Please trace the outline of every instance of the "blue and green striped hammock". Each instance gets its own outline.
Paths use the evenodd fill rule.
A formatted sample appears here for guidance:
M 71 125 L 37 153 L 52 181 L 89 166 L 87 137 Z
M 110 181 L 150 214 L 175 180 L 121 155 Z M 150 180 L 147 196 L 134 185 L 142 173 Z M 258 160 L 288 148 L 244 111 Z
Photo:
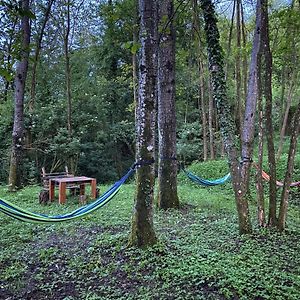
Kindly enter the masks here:
M 0 211 L 9 216 L 18 220 L 27 222 L 36 223 L 54 223 L 72 220 L 85 216 L 93 212 L 106 204 L 117 194 L 121 187 L 124 183 L 132 174 L 136 170 L 132 167 L 124 176 L 106 191 L 106 192 L 93 202 L 87 205 L 81 207 L 73 211 L 73 212 L 61 215 L 52 216 L 30 212 L 30 211 L 23 209 L 13 204 L 8 201 L 0 199 Z
M 204 179 L 195 175 L 189 171 L 185 170 L 187 169 L 182 168 L 183 172 L 186 174 L 189 179 L 193 181 L 193 182 L 206 187 L 219 185 L 223 184 L 229 180 L 231 179 L 231 177 L 230 173 L 229 173 L 223 177 L 214 180 L 210 180 Z

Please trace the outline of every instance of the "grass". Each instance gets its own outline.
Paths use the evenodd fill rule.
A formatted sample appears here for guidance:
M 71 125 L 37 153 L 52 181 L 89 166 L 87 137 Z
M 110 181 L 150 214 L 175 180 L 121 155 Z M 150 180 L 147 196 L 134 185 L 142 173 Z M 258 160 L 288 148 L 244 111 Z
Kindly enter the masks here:
M 283 299 L 298 300 L 300 296 L 300 255 L 299 246 L 300 230 L 299 196 L 296 191 L 289 211 L 288 230 L 284 235 L 267 229 L 260 230 L 256 229 L 251 236 L 239 236 L 236 219 L 235 206 L 230 184 L 211 188 L 203 188 L 182 180 L 179 185 L 179 193 L 182 206 L 180 210 L 171 210 L 164 212 L 155 210 L 154 222 L 159 241 L 154 247 L 143 250 L 126 247 L 130 226 L 134 193 L 134 184 L 129 184 L 124 186 L 114 200 L 98 211 L 80 220 L 52 225 L 38 225 L 23 223 L 0 215 L 0 299 L 129 299 Z M 61 206 L 56 203 L 42 207 L 38 203 L 39 187 L 33 185 L 15 194 L 7 193 L 4 187 L 0 188 L 0 196 L 30 210 L 52 214 L 60 214 L 77 208 L 79 204 L 77 198 L 67 198 L 67 205 Z M 255 204 L 251 205 L 251 212 L 255 216 Z M 104 191 L 107 187 L 103 186 L 100 190 Z

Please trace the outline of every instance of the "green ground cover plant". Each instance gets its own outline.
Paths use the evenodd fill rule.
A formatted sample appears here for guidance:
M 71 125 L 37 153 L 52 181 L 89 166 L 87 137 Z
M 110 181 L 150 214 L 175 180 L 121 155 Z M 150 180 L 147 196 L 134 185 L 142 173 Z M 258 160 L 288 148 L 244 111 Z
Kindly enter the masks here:
M 177 299 L 282 299 L 298 300 L 300 296 L 300 253 L 299 249 L 300 227 L 299 203 L 296 191 L 289 210 L 288 229 L 283 235 L 268 229 L 255 229 L 253 235 L 243 236 L 238 235 L 235 205 L 230 183 L 220 186 L 209 188 L 200 187 L 183 179 L 180 174 L 179 194 L 182 207 L 178 210 L 159 211 L 155 209 L 155 228 L 158 234 L 159 242 L 153 248 L 143 249 L 127 248 L 134 194 L 134 183 L 126 184 L 111 202 L 96 212 L 79 220 L 51 225 L 38 225 L 20 222 L 2 215 L 0 217 L 0 299 Z M 78 198 L 68 197 L 66 205 L 61 206 L 56 202 L 43 206 L 38 204 L 39 186 L 30 186 L 14 194 L 6 193 L 6 187 L 0 187 L 0 196 L 30 210 L 50 214 L 60 214 L 79 207 Z M 221 176 L 226 169 L 226 162 L 211 162 L 204 164 L 196 164 L 190 168 L 199 175 L 207 175 L 211 179 L 218 169 Z M 251 205 L 251 211 L 254 220 L 256 211 L 254 201 Z M 105 191 L 108 186 L 101 186 L 101 192 Z

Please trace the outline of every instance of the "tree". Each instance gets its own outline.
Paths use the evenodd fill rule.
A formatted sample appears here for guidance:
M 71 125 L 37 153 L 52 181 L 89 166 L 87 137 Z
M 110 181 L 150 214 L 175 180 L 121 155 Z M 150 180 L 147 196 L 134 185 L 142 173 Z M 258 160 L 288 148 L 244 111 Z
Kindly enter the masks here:
M 153 168 L 155 145 L 156 98 L 157 62 L 156 54 L 157 40 L 157 26 L 156 22 L 157 16 L 157 2 L 154 0 L 139 0 L 140 26 L 140 40 L 141 46 L 139 64 L 139 91 L 138 98 L 137 121 L 138 127 L 136 149 L 136 157 L 138 164 L 136 183 L 136 192 L 130 237 L 129 238 L 129 246 L 144 247 L 156 243 L 156 236 L 153 227 L 153 208 L 154 186 L 154 166 Z
M 207 38 L 207 47 L 209 63 L 209 69 L 211 74 L 213 95 L 214 101 L 216 102 L 220 127 L 224 142 L 228 157 L 232 179 L 233 188 L 235 193 L 235 198 L 237 207 L 237 211 L 239 219 L 239 232 L 242 234 L 251 232 L 252 228 L 250 220 L 248 202 L 245 196 L 246 193 L 245 184 L 241 177 L 239 162 L 238 158 L 237 141 L 235 137 L 235 128 L 231 113 L 230 112 L 227 96 L 222 49 L 219 42 L 219 32 L 217 26 L 217 20 L 215 14 L 214 6 L 211 0 L 201 0 L 201 6 L 204 13 L 206 40 Z
M 173 0 L 165 0 L 160 2 L 159 7 L 159 36 L 158 59 L 158 123 L 159 145 L 158 187 L 158 207 L 164 209 L 179 207 L 179 201 L 177 193 L 177 171 L 176 148 L 176 125 L 175 102 L 175 31 L 173 25 L 174 12 L 173 5 Z
M 276 226 L 276 194 L 277 190 L 276 183 L 276 164 L 274 142 L 273 135 L 272 112 L 272 56 L 270 48 L 269 36 L 268 7 L 268 0 L 261 0 L 261 14 L 262 22 L 261 27 L 262 48 L 262 52 L 264 60 L 264 94 L 266 103 L 265 108 L 265 114 L 266 118 L 265 120 L 266 134 L 268 153 L 268 161 L 270 173 L 270 182 L 269 203 L 269 207 L 268 226 Z
M 287 216 L 288 202 L 288 198 L 292 176 L 293 171 L 294 167 L 294 161 L 296 150 L 297 144 L 297 140 L 300 128 L 300 101 L 299 101 L 297 109 L 294 120 L 293 129 L 293 133 L 292 131 L 289 153 L 288 158 L 288 162 L 286 172 L 283 189 L 282 192 L 281 196 L 281 200 L 278 219 L 278 223 L 277 225 L 279 230 L 282 231 L 285 229 Z
M 15 188 L 20 186 L 21 182 L 21 168 L 23 151 L 24 135 L 24 102 L 25 86 L 28 68 L 30 34 L 29 11 L 29 0 L 22 0 L 21 5 L 23 13 L 20 30 L 21 30 L 22 41 L 21 48 L 20 59 L 17 65 L 15 79 L 15 93 L 14 97 L 15 101 L 14 120 L 13 130 L 12 137 L 12 145 L 10 166 L 9 175 L 9 190 L 15 190 Z
M 198 9 L 198 0 L 193 0 L 193 27 L 195 35 L 196 43 L 197 56 L 199 76 L 199 87 L 198 106 L 201 118 L 202 135 L 203 147 L 203 159 L 205 162 L 208 158 L 208 152 L 207 131 L 207 126 L 206 109 L 204 93 L 205 88 L 204 77 L 204 71 L 202 53 L 202 46 L 201 37 L 200 30 L 201 32 L 201 27 Z

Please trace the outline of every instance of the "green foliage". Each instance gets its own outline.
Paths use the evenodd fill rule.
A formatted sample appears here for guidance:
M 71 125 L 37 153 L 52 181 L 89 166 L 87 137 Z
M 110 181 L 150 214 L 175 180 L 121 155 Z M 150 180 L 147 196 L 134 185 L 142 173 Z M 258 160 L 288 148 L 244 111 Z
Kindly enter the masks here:
M 189 123 L 185 124 L 182 126 L 177 134 L 178 136 L 177 151 L 180 158 L 182 160 L 186 162 L 190 162 L 199 158 L 201 155 L 202 144 L 201 139 L 201 133 L 200 126 L 198 122 L 194 122 L 196 123 Z

